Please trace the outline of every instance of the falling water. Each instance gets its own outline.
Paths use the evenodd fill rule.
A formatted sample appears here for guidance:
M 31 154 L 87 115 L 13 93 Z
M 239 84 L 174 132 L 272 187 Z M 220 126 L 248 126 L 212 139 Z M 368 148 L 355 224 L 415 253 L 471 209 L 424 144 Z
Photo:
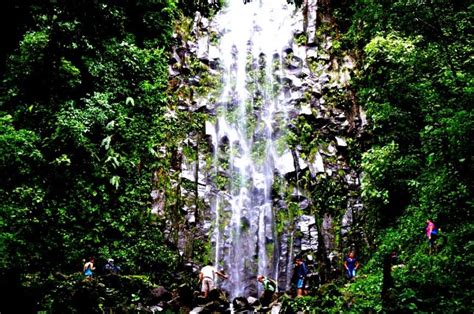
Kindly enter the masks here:
M 255 0 L 244 5 L 243 0 L 229 0 L 226 8 L 215 18 L 221 35 L 219 43 L 220 57 L 223 74 L 223 90 L 220 98 L 215 121 L 207 123 L 213 146 L 213 185 L 219 190 L 210 204 L 215 216 L 212 239 L 216 264 L 230 275 L 230 280 L 223 283 L 223 288 L 230 292 L 231 297 L 253 294 L 256 290 L 255 275 L 262 274 L 277 277 L 278 259 L 278 247 L 271 196 L 275 170 L 289 165 L 278 165 L 279 156 L 289 153 L 284 139 L 287 125 L 287 111 L 282 85 L 278 78 L 284 73 L 282 56 L 284 48 L 289 46 L 292 40 L 291 16 L 294 8 L 284 1 L 268 0 Z

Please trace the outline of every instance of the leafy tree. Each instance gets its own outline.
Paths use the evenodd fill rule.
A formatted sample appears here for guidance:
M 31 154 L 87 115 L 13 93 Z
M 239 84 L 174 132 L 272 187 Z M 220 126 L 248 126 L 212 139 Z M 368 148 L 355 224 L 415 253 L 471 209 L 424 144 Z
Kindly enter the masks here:
M 79 1 L 23 2 L 19 4 L 18 15 L 31 14 L 31 20 L 19 29 L 17 49 L 3 52 L 8 56 L 1 86 L 0 107 L 1 177 L 0 194 L 0 270 L 3 288 L 14 287 L 10 294 L 32 295 L 31 307 L 38 310 L 44 305 L 43 298 L 51 293 L 55 280 L 45 283 L 44 279 L 57 272 L 68 274 L 81 271 L 83 259 L 95 255 L 99 267 L 108 257 L 114 257 L 122 267 L 124 274 L 148 274 L 156 282 L 169 283 L 178 263 L 177 251 L 168 244 L 158 222 L 152 222 L 150 192 L 155 188 L 152 176 L 156 169 L 169 167 L 169 158 L 158 153 L 160 147 L 174 147 L 188 128 L 181 127 L 180 123 L 171 124 L 165 114 L 172 99 L 167 93 L 168 76 L 167 51 L 178 9 L 175 0 L 164 1 Z M 7 301 L 0 309 L 7 311 L 10 305 Z
M 383 257 L 394 249 L 401 251 L 406 268 L 393 274 L 397 291 L 392 294 L 392 304 L 384 310 L 425 311 L 449 310 L 468 311 L 473 309 L 469 294 L 463 296 L 458 283 L 465 273 L 472 270 L 472 265 L 461 265 L 457 262 L 461 256 L 470 259 L 473 254 L 472 248 L 466 244 L 466 236 L 472 233 L 472 168 L 472 70 L 472 37 L 465 31 L 472 27 L 472 6 L 465 2 L 451 1 L 361 1 L 334 1 L 334 13 L 342 23 L 343 39 L 360 57 L 360 72 L 354 86 L 361 106 L 366 109 L 370 122 L 371 148 L 362 155 L 362 169 L 364 173 L 362 192 L 365 208 L 365 231 L 371 246 L 367 271 L 375 272 L 380 269 Z M 443 235 L 439 240 L 436 255 L 429 255 L 423 236 L 424 223 L 428 217 L 434 218 Z M 443 275 L 449 268 L 450 278 Z M 360 283 L 370 285 L 368 278 Z M 472 287 L 471 283 L 465 282 L 466 286 Z

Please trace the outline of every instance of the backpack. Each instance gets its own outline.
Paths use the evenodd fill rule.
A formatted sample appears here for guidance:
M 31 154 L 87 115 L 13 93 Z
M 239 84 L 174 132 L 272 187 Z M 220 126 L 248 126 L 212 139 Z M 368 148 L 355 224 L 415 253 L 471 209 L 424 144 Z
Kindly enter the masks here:
M 274 280 L 268 277 L 266 277 L 264 284 L 264 288 L 265 290 L 276 291 L 277 286 L 277 282 Z

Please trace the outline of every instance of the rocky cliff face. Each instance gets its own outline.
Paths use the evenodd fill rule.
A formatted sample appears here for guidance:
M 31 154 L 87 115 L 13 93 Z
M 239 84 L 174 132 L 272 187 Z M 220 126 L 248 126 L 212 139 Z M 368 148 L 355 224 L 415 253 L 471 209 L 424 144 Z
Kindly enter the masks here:
M 274 67 L 272 77 L 285 111 L 285 120 L 277 112 L 273 117 L 275 134 L 281 134 L 274 143 L 282 149 L 275 156 L 270 198 L 271 209 L 263 220 L 272 222 L 272 226 L 267 226 L 265 244 L 270 255 L 267 262 L 273 265 L 272 275 L 278 278 L 280 289 L 288 289 L 293 268 L 292 261 L 296 255 L 303 255 L 310 266 L 313 286 L 340 271 L 342 254 L 362 237 L 357 228 L 357 218 L 362 208 L 359 195 L 360 175 L 357 171 L 358 149 L 366 120 L 363 112 L 355 102 L 349 85 L 356 69 L 356 62 L 351 55 L 341 50 L 335 36 L 336 32 L 329 16 L 318 11 L 317 0 L 310 0 L 301 9 L 287 8 L 294 11 L 291 15 L 291 38 L 279 53 L 269 56 L 261 55 L 257 59 L 249 53 L 247 64 L 250 69 L 258 69 L 263 59 L 282 63 Z M 180 194 L 180 214 L 183 218 L 176 238 L 177 244 L 187 257 L 192 258 L 196 241 L 209 244 L 210 259 L 226 253 L 225 249 L 215 249 L 220 244 L 216 230 L 224 230 L 232 219 L 222 214 L 216 214 L 215 199 L 230 199 L 232 192 L 226 190 L 234 179 L 224 159 L 214 164 L 216 150 L 225 150 L 229 145 L 228 138 L 215 139 L 216 122 L 221 115 L 224 67 L 219 44 L 225 32 L 218 15 L 213 19 L 204 18 L 197 12 L 193 20 L 188 20 L 176 31 L 172 57 L 169 63 L 170 89 L 177 101 L 169 112 L 184 111 L 196 114 L 201 118 L 202 132 L 189 134 L 189 138 L 176 152 L 176 174 L 173 186 Z M 164 193 L 158 189 L 151 194 L 155 202 L 154 209 L 157 214 L 166 216 L 163 211 Z M 254 115 L 260 115 L 258 91 L 251 91 Z M 252 283 L 253 279 L 249 279 L 245 293 L 252 294 L 256 288 Z M 252 230 L 253 221 L 246 221 L 244 216 L 239 223 Z

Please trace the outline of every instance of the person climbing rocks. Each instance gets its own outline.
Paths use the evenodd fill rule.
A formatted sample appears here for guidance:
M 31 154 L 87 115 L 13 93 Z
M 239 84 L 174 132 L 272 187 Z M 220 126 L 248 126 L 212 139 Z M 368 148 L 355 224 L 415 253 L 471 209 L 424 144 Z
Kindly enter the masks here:
M 207 298 L 210 291 L 214 289 L 215 289 L 215 283 L 216 275 L 224 279 L 228 279 L 230 277 L 229 276 L 219 271 L 209 262 L 208 264 L 201 269 L 199 276 L 199 280 L 202 284 L 201 291 L 203 294 L 205 298 Z
M 114 259 L 110 258 L 107 260 L 107 264 L 105 264 L 104 269 L 104 273 L 109 275 L 112 274 L 118 274 L 120 270 L 120 267 L 116 265 L 115 266 Z
M 437 238 L 438 234 L 438 229 L 434 223 L 432 219 L 427 219 L 426 224 L 426 235 L 428 239 L 429 250 L 430 254 L 435 247 L 435 242 Z
M 94 263 L 94 259 L 95 258 L 91 257 L 88 262 L 85 263 L 83 267 L 83 272 L 86 277 L 86 279 L 92 279 L 93 274 L 93 270 L 95 270 Z
M 301 257 L 297 257 L 295 260 L 295 266 L 292 279 L 296 287 L 297 294 L 297 298 L 307 294 L 307 292 L 305 286 L 305 280 L 308 273 L 308 269 L 305 263 Z
M 274 293 L 275 294 L 277 287 L 277 282 L 273 279 L 267 276 L 259 275 L 257 277 L 257 281 L 261 283 L 262 283 L 264 291 L 262 296 L 261 299 L 262 306 L 268 306 L 272 301 Z
M 351 279 L 356 277 L 356 271 L 359 267 L 360 265 L 356 256 L 355 255 L 354 251 L 350 251 L 344 262 L 344 267 L 345 267 L 348 279 Z

